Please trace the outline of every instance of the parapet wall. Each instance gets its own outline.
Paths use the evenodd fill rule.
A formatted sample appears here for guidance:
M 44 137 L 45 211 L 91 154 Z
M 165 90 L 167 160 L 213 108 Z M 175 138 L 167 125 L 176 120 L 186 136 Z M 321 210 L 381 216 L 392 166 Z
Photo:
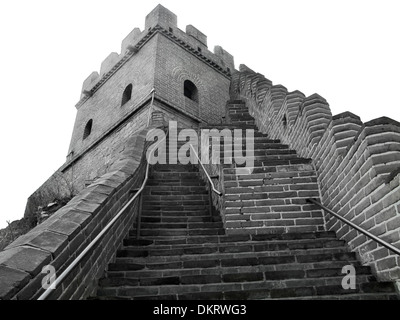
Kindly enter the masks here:
M 329 208 L 386 241 L 400 248 L 400 123 L 385 117 L 364 123 L 354 114 L 347 112 L 332 117 L 329 106 L 325 99 L 316 94 L 306 97 L 299 91 L 289 92 L 282 85 L 273 85 L 271 81 L 242 65 L 240 71 L 232 74 L 231 98 L 245 100 L 251 115 L 255 118 L 256 124 L 261 131 L 269 135 L 271 139 L 278 139 L 297 151 L 300 156 L 312 159 L 318 174 L 322 203 Z M 381 280 L 400 280 L 400 257 L 373 242 L 335 218 L 325 215 L 327 229 L 336 231 L 340 238 L 346 240 L 351 249 L 358 253 L 363 263 L 371 266 Z
M 109 171 L 112 166 L 121 156 L 126 149 L 125 142 L 133 135 L 146 127 L 149 118 L 150 102 L 151 96 L 147 100 L 135 106 L 122 118 L 120 122 L 113 126 L 108 128 L 105 135 L 95 140 L 84 152 L 75 154 L 71 159 L 62 166 L 31 195 L 28 199 L 24 217 L 32 216 L 39 206 L 46 205 L 56 199 L 70 198 L 75 195 L 96 179 Z
M 118 160 L 113 164 L 108 172 L 82 191 L 65 206 L 59 210 L 47 220 L 8 246 L 5 251 L 0 252 L 0 300 L 12 299 L 17 300 L 36 299 L 43 293 L 42 282 L 47 273 L 42 273 L 43 267 L 49 265 L 55 268 L 56 276 L 60 275 L 67 267 L 101 231 L 126 204 L 133 195 L 130 191 L 141 186 L 145 175 L 147 162 L 145 158 L 146 148 L 151 143 L 145 141 L 147 132 L 155 126 L 150 126 L 131 137 L 125 145 L 125 149 Z M 94 294 L 97 286 L 97 281 L 103 274 L 108 264 L 114 261 L 117 250 L 133 225 L 137 216 L 138 204 L 138 199 L 131 204 L 120 218 L 103 237 L 98 244 L 89 251 L 82 260 L 65 279 L 51 294 L 48 299 L 84 299 Z

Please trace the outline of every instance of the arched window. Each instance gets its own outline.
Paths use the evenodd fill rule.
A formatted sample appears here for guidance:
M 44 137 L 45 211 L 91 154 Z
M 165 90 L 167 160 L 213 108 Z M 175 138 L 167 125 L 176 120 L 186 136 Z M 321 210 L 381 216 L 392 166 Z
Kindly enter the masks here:
M 188 80 L 187 79 L 184 83 L 184 96 L 196 102 L 198 102 L 198 92 L 197 88 L 194 84 L 194 83 Z
M 91 118 L 87 123 L 84 130 L 83 140 L 85 139 L 91 134 L 93 121 Z
M 122 106 L 130 100 L 132 95 L 132 84 L 129 84 L 125 89 L 123 93 L 121 105 Z

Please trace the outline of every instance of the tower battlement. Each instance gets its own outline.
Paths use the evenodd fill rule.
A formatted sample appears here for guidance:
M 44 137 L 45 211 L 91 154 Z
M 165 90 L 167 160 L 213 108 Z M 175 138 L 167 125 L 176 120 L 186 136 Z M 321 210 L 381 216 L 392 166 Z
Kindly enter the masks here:
M 125 38 L 122 42 L 121 47 L 121 53 L 113 52 L 101 63 L 100 73 L 94 70 L 83 83 L 80 101 L 75 106 L 79 108 L 97 89 L 101 85 L 109 78 L 125 63 L 135 54 L 141 49 L 143 45 L 155 35 L 160 33 L 174 41 L 193 55 L 199 58 L 223 74 L 229 77 L 232 71 L 235 70 L 234 57 L 219 45 L 215 46 L 213 53 L 208 49 L 207 36 L 198 29 L 192 25 L 186 26 L 186 32 L 179 29 L 177 22 L 177 16 L 172 12 L 161 5 L 159 5 L 146 16 L 145 24 L 145 28 L 142 32 L 139 28 L 134 28 Z

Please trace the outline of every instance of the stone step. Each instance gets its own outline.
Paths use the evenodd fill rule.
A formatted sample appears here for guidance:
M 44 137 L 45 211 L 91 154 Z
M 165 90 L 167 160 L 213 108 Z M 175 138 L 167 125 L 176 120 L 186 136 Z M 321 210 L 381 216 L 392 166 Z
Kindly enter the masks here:
M 204 201 L 203 197 L 198 200 L 184 200 L 168 199 L 168 197 L 163 198 L 158 200 L 154 199 L 148 199 L 148 195 L 147 198 L 149 201 L 149 203 L 144 204 L 144 208 L 146 205 L 147 207 L 154 206 L 166 207 L 177 206 L 193 206 L 195 207 L 200 206 L 204 206 L 208 205 L 209 201 L 208 196 Z
M 258 199 L 258 194 L 271 193 L 278 192 L 282 192 L 286 190 L 314 190 L 317 183 L 311 182 L 309 183 L 300 183 L 292 185 L 265 185 L 261 186 L 241 187 L 230 187 L 225 190 L 225 199 L 230 199 L 228 198 L 232 196 L 239 197 L 245 197 L 249 195 L 253 196 Z M 244 180 L 243 176 L 238 176 L 236 180 Z
M 242 139 L 241 141 L 242 145 L 246 145 L 247 141 L 254 143 L 254 145 L 263 144 L 268 144 L 272 146 L 273 145 L 279 146 L 284 144 L 279 143 L 279 140 L 274 140 L 270 139 L 267 135 L 260 133 L 254 133 L 254 137 L 250 140 L 250 137 L 247 137 L 246 133 L 244 130 L 242 133 Z M 226 141 L 227 145 L 238 144 L 240 143 L 237 141 L 234 142 L 230 141 Z M 225 142 L 224 138 L 220 137 L 220 143 L 222 146 Z M 211 146 L 211 136 L 209 142 Z M 232 141 L 234 137 L 232 134 Z
M 159 229 L 154 229 L 152 228 L 148 229 L 142 228 L 140 232 L 142 237 L 149 237 L 182 236 L 208 235 L 221 235 L 225 234 L 225 230 L 220 228 L 190 229 L 180 229 L 182 228 L 176 229 L 171 228 Z M 129 236 L 134 236 L 137 232 L 132 232 Z
M 199 223 L 220 222 L 222 217 L 218 216 L 181 216 L 171 217 L 167 216 L 152 216 L 142 215 L 141 218 L 142 223 L 190 223 L 188 224 L 195 223 Z
M 210 216 L 209 213 L 209 207 L 200 209 L 191 209 L 190 211 L 186 211 L 181 208 L 177 208 L 176 210 L 172 210 L 176 208 L 166 208 L 163 210 L 159 207 L 156 208 L 148 209 L 143 208 L 142 213 L 143 216 L 150 217 L 169 217 L 184 218 L 197 217 Z
M 215 222 L 185 223 L 173 223 L 169 222 L 169 223 L 165 222 L 161 223 L 148 222 L 144 222 L 142 218 L 142 221 L 141 228 L 146 229 L 206 229 L 204 228 L 214 229 L 219 228 L 217 229 L 223 228 L 223 226 L 222 222 Z
M 310 164 L 312 163 L 312 159 L 294 157 L 289 159 L 268 159 L 268 157 L 262 157 L 260 160 L 256 158 L 254 161 L 254 163 L 253 167 L 269 167 L 274 166 L 272 167 L 283 166 L 293 165 L 302 164 Z M 239 168 L 245 166 L 245 164 L 243 165 L 237 165 L 235 166 Z
M 228 129 L 232 130 L 236 129 L 240 129 L 244 130 L 248 129 L 258 131 L 258 129 L 256 125 L 248 125 L 244 124 L 242 125 L 238 124 L 222 123 L 210 123 L 208 124 L 200 125 L 200 129 L 210 130 L 215 129 L 219 130 Z
M 265 289 L 272 288 L 275 280 L 281 281 L 280 285 L 294 288 L 298 286 L 310 284 L 324 286 L 327 279 L 336 281 L 343 277 L 342 268 L 333 268 L 313 269 L 305 270 L 301 269 L 272 271 L 262 271 L 254 268 L 243 272 L 230 272 L 222 268 L 223 269 L 216 269 L 206 274 L 194 274 L 184 275 L 179 273 L 179 270 L 166 274 L 161 277 L 148 277 L 138 273 L 136 277 L 118 277 L 104 278 L 100 280 L 100 285 L 106 287 L 131 286 L 139 286 L 137 287 L 160 285 L 182 285 L 205 284 L 234 283 L 253 282 L 262 283 Z M 369 267 L 355 267 L 357 277 L 355 282 L 361 283 L 365 283 L 375 279 L 369 276 L 371 271 Z M 304 280 L 302 281 L 292 281 L 294 280 Z
M 146 201 L 154 201 L 158 202 L 163 201 L 176 201 L 182 203 L 182 202 L 193 201 L 195 202 L 200 201 L 204 201 L 208 202 L 209 198 L 209 194 L 186 194 L 176 195 L 172 194 L 160 195 L 154 195 L 144 194 L 143 196 L 143 200 Z
M 284 177 L 280 178 L 278 177 L 274 178 L 256 179 L 251 179 L 251 175 L 241 175 L 242 179 L 238 180 L 239 179 L 233 180 L 225 180 L 224 183 L 225 191 L 228 188 L 240 188 L 257 187 L 283 185 L 303 184 L 308 183 L 313 183 L 317 182 L 317 178 L 315 176 L 293 177 Z
M 267 167 L 255 166 L 246 168 L 233 165 L 227 165 L 223 164 L 223 171 L 224 175 L 229 174 L 238 176 L 242 180 L 253 180 L 252 175 L 264 174 L 264 176 L 258 175 L 259 179 L 264 179 L 266 185 L 270 184 L 268 180 L 282 179 L 286 178 L 295 178 L 301 180 L 301 178 L 317 178 L 315 171 L 311 170 L 312 164 L 307 164 L 295 165 L 271 166 Z M 287 179 L 288 183 L 287 184 L 297 183 L 288 179 Z M 306 181 L 307 179 L 303 180 Z
M 253 266 L 236 266 L 220 268 L 208 268 L 204 269 L 200 268 L 196 268 L 160 270 L 147 270 L 147 269 L 132 271 L 108 271 L 107 276 L 109 278 L 119 278 L 123 276 L 129 278 L 156 278 L 176 276 L 188 276 L 211 275 L 237 273 L 268 272 L 298 270 L 302 270 L 306 271 L 320 269 L 325 269 L 340 268 L 341 271 L 344 266 L 346 266 L 350 264 L 357 268 L 361 267 L 361 264 L 357 260 L 353 261 L 328 261 L 309 263 L 305 263 L 297 264 L 293 263 L 283 264 L 276 264 Z M 369 275 L 373 280 L 374 276 Z
M 250 119 L 246 120 L 248 121 L 238 121 L 232 120 L 231 123 L 235 125 L 245 124 L 246 125 L 255 125 L 255 121 Z
M 285 161 L 289 161 L 295 160 L 298 164 L 300 162 L 296 160 L 302 159 L 293 154 L 283 154 L 269 155 L 259 152 L 258 154 L 254 153 L 250 156 L 248 152 L 244 150 L 241 152 L 247 157 L 246 159 L 247 163 L 250 159 L 256 164 L 263 163 L 267 162 L 266 165 L 267 166 L 272 166 L 268 162 L 278 161 L 284 161 L 286 163 L 278 164 L 272 164 L 273 166 L 278 165 L 290 165 L 290 163 Z M 229 156 L 228 154 L 225 158 L 224 151 L 219 153 L 220 163 L 228 164 L 228 160 L 231 165 L 232 163 L 236 164 L 235 154 L 231 152 L 228 152 Z M 308 160 L 300 163 L 309 163 L 309 160 Z M 240 167 L 240 165 L 237 166 Z
M 390 282 L 370 282 L 366 276 L 360 276 L 356 278 L 358 282 L 355 289 L 344 289 L 341 284 L 343 277 L 336 277 L 324 279 L 324 283 L 319 279 L 295 279 L 283 282 L 281 287 L 277 286 L 276 281 L 268 281 L 254 280 L 262 276 L 258 274 L 251 276 L 249 273 L 247 282 L 232 282 L 216 284 L 212 284 L 205 283 L 201 285 L 197 284 L 178 285 L 174 284 L 164 285 L 153 285 L 141 287 L 136 286 L 106 287 L 98 290 L 98 296 L 130 297 L 136 299 L 179 300 L 242 300 L 271 299 L 292 298 L 308 296 L 312 297 L 337 296 L 351 295 L 358 294 L 371 296 L 371 294 L 378 295 L 386 295 L 388 299 L 394 299 L 394 285 Z M 230 280 L 231 275 L 227 275 L 225 280 Z M 288 283 L 294 283 L 289 287 L 284 287 Z M 190 278 L 184 278 L 184 281 L 190 282 Z M 173 282 L 174 278 L 169 281 Z
M 178 172 L 160 171 L 156 171 L 154 170 L 153 172 L 149 174 L 149 179 L 169 179 L 173 178 L 175 180 L 192 180 L 199 179 L 200 177 L 200 173 L 198 172 Z
M 180 245 L 191 244 L 212 245 L 220 243 L 221 244 L 238 242 L 257 241 L 294 240 L 317 239 L 330 239 L 335 240 L 336 236 L 334 232 L 322 231 L 316 232 L 291 233 L 259 234 L 248 234 L 232 235 L 210 236 L 193 236 L 189 238 L 152 239 L 152 244 L 156 246 L 169 245 Z M 127 239 L 130 241 L 130 245 L 135 245 L 136 239 Z M 149 244 L 143 244 L 146 246 Z
M 204 194 L 208 193 L 207 188 L 206 190 L 204 186 L 171 186 L 159 185 L 149 186 L 147 185 L 142 193 L 147 194 L 154 194 L 158 193 L 163 194 L 173 194 L 182 195 L 189 194 L 187 195 L 194 194 Z
M 150 187 L 159 185 L 176 186 L 184 186 L 188 187 L 199 186 L 203 186 L 206 184 L 202 180 L 190 179 L 183 180 L 179 180 L 175 179 L 176 180 L 170 179 L 172 180 L 164 179 L 159 179 L 155 180 L 149 180 L 146 185 Z
M 242 152 L 249 152 L 247 151 L 253 152 L 254 156 L 266 156 L 270 157 L 277 156 L 289 156 L 289 155 L 293 157 L 296 153 L 296 151 L 288 149 L 279 148 L 275 149 L 256 148 L 250 149 L 242 148 Z M 227 151 L 230 156 L 233 156 L 234 148 L 233 150 L 232 146 L 227 145 Z M 221 157 L 225 155 L 225 149 L 224 145 L 221 145 L 219 153 Z M 299 157 L 295 156 L 295 159 Z
M 338 246 L 336 247 L 284 250 L 267 250 L 250 252 L 196 253 L 187 253 L 183 255 L 184 249 L 180 249 L 175 255 L 156 255 L 163 253 L 158 251 L 153 251 L 154 255 L 140 256 L 143 251 L 129 248 L 118 250 L 117 257 L 114 263 L 109 265 L 109 270 L 116 271 L 125 271 L 151 269 L 162 270 L 173 269 L 231 267 L 238 266 L 255 266 L 264 265 L 310 263 L 329 261 L 354 261 L 356 258 L 355 253 L 346 252 L 347 248 Z M 261 246 L 260 250 L 264 249 Z
M 174 204 L 168 205 L 164 203 L 160 202 L 161 203 L 147 204 L 143 204 L 142 210 L 145 212 L 150 211 L 155 212 L 153 211 L 158 211 L 162 212 L 162 215 L 168 216 L 176 216 L 176 214 L 171 214 L 171 212 L 181 212 L 182 217 L 183 216 L 189 216 L 196 215 L 196 212 L 204 212 L 204 211 L 209 209 L 209 205 L 208 204 L 200 205 L 178 204 Z
M 198 167 L 193 165 L 172 164 L 156 164 L 151 166 L 151 169 L 158 172 L 173 172 L 177 173 L 194 172 L 192 173 L 198 172 Z
M 272 241 L 254 242 L 232 243 L 216 244 L 212 246 L 197 244 L 199 245 L 188 244 L 178 245 L 150 245 L 145 247 L 139 246 L 129 246 L 129 238 L 124 242 L 125 248 L 118 252 L 118 257 L 136 257 L 159 256 L 167 256 L 189 254 L 201 254 L 224 253 L 239 253 L 272 251 L 299 250 L 318 249 L 327 248 L 344 247 L 345 245 L 344 241 L 328 239 L 287 241 Z M 132 239 L 132 243 L 134 244 L 136 239 Z
M 235 116 L 240 115 L 238 116 L 245 115 L 248 117 L 252 117 L 251 116 L 248 109 L 246 108 L 233 108 L 235 109 L 230 109 L 228 112 L 229 116 Z M 239 119 L 241 118 L 239 117 L 238 117 Z

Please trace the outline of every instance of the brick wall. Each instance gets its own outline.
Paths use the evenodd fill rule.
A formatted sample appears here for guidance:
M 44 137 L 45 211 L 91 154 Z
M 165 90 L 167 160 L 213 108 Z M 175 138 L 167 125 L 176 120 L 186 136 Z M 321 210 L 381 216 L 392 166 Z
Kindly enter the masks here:
M 54 266 L 58 277 L 83 249 L 88 245 L 127 202 L 132 196 L 129 190 L 139 187 L 144 179 L 146 162 L 145 157 L 145 149 L 147 145 L 145 138 L 150 127 L 139 132 L 125 144 L 125 149 L 121 154 L 118 160 L 110 168 L 109 172 L 103 175 L 74 198 L 65 206 L 43 223 L 8 246 L 5 251 L 0 252 L 0 299 L 37 299 L 44 291 L 41 286 L 42 279 L 46 275 L 41 273 L 43 266 L 50 265 Z M 97 280 L 101 277 L 109 262 L 113 261 L 117 249 L 120 245 L 132 226 L 136 217 L 138 201 L 136 199 L 126 211 L 100 241 L 73 270 L 71 274 L 51 294 L 49 299 L 83 299 L 95 293 Z
M 109 131 L 107 136 L 100 137 L 92 142 L 93 147 L 80 155 L 78 153 L 75 158 L 65 164 L 60 168 L 29 197 L 25 212 L 25 217 L 32 215 L 39 205 L 43 206 L 51 202 L 56 198 L 60 199 L 70 197 L 72 190 L 74 194 L 84 189 L 86 185 L 107 172 L 110 168 L 119 158 L 126 148 L 126 141 L 139 131 L 146 127 L 148 122 L 149 102 L 134 107 L 129 115 L 124 122 L 113 128 L 113 130 Z
M 257 127 L 272 139 L 278 139 L 297 151 L 300 156 L 311 158 L 318 174 L 322 203 L 339 214 L 394 245 L 400 248 L 400 123 L 384 117 L 363 124 L 359 117 L 349 112 L 333 116 L 325 99 L 316 94 L 306 98 L 300 91 L 288 92 L 282 85 L 274 86 L 271 81 L 244 66 L 240 66 L 240 71 L 232 75 L 231 97 L 245 100 L 251 114 L 255 118 Z M 362 261 L 373 267 L 380 279 L 391 280 L 400 279 L 400 258 L 334 218 L 326 215 L 327 229 L 336 231 L 339 237 L 346 240 L 351 248 L 358 253 Z
M 121 119 L 132 110 L 132 108 L 149 95 L 154 85 L 155 67 L 156 47 L 157 43 L 156 38 L 151 38 L 145 46 L 133 56 L 86 101 L 83 105 L 79 107 L 77 113 L 70 145 L 69 152 L 79 153 L 104 134 Z M 132 99 L 121 107 L 122 96 L 125 89 L 130 84 L 132 84 Z M 83 135 L 86 124 L 91 118 L 93 121 L 92 131 L 89 137 L 83 140 Z
M 215 121 L 219 122 L 224 111 L 222 107 L 229 97 L 230 70 L 234 70 L 234 57 L 219 46 L 215 47 L 214 54 L 207 49 L 207 37 L 193 26 L 187 26 L 187 34 L 178 28 L 176 15 L 159 4 L 146 18 L 146 26 L 143 32 L 136 28 L 123 40 L 121 47 L 121 54 L 113 52 L 102 62 L 100 72 L 94 72 L 84 81 L 81 98 L 77 105 L 78 111 L 71 140 L 68 154 L 81 152 L 113 126 L 154 88 L 161 97 L 170 103 L 206 121 Z M 183 93 L 183 84 L 184 80 L 191 80 L 199 89 L 199 102 L 197 106 L 185 101 Z M 122 96 L 125 88 L 132 83 L 132 99 L 121 107 Z M 86 125 L 91 118 L 93 122 L 91 134 L 85 139 L 83 138 Z
M 200 118 L 205 122 L 220 123 L 225 111 L 223 106 L 229 98 L 229 86 L 230 80 L 199 59 L 162 35 L 158 35 L 158 41 L 155 86 L 156 92 L 169 103 L 183 110 L 192 115 Z M 199 101 L 196 103 L 184 97 L 183 89 L 185 80 L 189 80 L 195 84 L 198 90 Z

